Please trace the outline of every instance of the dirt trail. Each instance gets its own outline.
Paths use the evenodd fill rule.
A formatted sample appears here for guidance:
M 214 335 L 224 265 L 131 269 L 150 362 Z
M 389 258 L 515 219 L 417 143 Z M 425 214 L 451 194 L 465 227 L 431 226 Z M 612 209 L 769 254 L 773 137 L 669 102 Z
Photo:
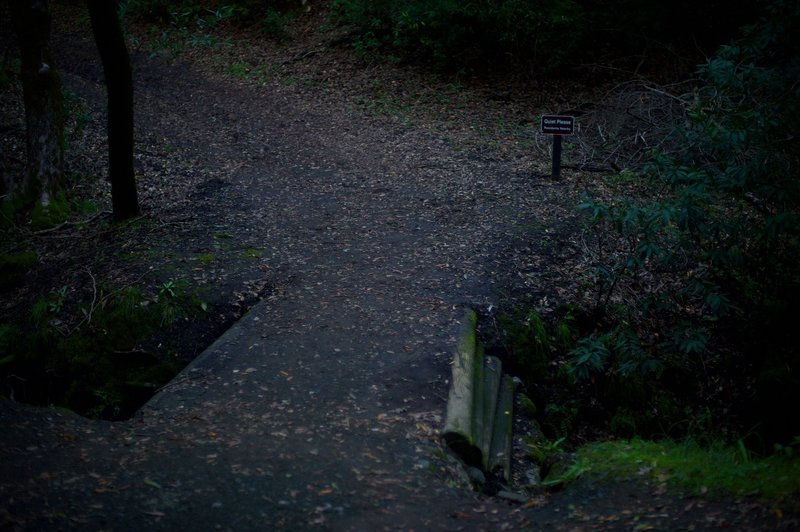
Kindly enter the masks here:
M 209 173 L 201 184 L 190 180 L 174 208 L 191 204 L 199 216 L 178 229 L 193 235 L 226 231 L 236 248 L 262 248 L 268 271 L 287 272 L 281 291 L 257 306 L 129 422 L 109 424 L 4 403 L 4 432 L 14 435 L 3 446 L 5 519 L 21 527 L 68 528 L 83 526 L 128 529 L 155 528 L 294 529 L 314 526 L 338 529 L 461 527 L 454 514 L 474 518 L 475 493 L 448 485 L 436 468 L 443 464 L 434 433 L 442 422 L 455 320 L 460 304 L 485 305 L 492 299 L 485 250 L 505 220 L 487 220 L 486 211 L 514 212 L 507 177 L 477 164 L 451 158 L 441 141 L 405 127 L 388 132 L 345 109 L 320 109 L 296 96 L 221 84 L 183 66 L 138 62 L 137 123 L 140 136 L 169 143 Z M 68 87 L 90 98 L 98 89 L 90 42 L 79 40 L 58 48 L 73 50 L 63 61 Z M 498 512 L 480 521 L 499 520 L 510 508 L 484 500 L 482 506 Z
M 194 166 L 185 182 L 174 182 L 174 210 L 187 213 L 185 221 L 165 225 L 163 230 L 198 242 L 224 231 L 232 249 L 261 249 L 260 269 L 243 270 L 241 279 L 268 281 L 279 286 L 162 391 L 129 422 L 111 423 L 85 420 L 71 414 L 0 401 L 3 431 L 0 435 L 0 523 L 9 529 L 244 530 L 517 529 L 536 526 L 552 529 L 626 528 L 645 522 L 670 529 L 671 518 L 664 500 L 638 489 L 584 486 L 539 508 L 524 509 L 477 495 L 463 485 L 442 453 L 435 433 L 442 425 L 456 321 L 462 306 L 489 307 L 515 289 L 498 253 L 518 240 L 527 202 L 535 201 L 566 209 L 565 183 L 540 182 L 500 161 L 453 145 L 430 131 L 359 114 L 350 105 L 326 105 L 277 84 L 261 90 L 210 79 L 188 66 L 137 58 L 137 129 L 148 144 L 168 143 Z M 99 91 L 90 41 L 69 35 L 71 56 L 63 58 L 68 86 L 87 96 Z M 601 516 L 616 515 L 623 497 L 641 507 L 639 513 L 602 521 Z M 727 513 L 717 522 L 700 523 L 699 529 L 737 522 Z M 153 191 L 143 176 L 143 203 Z M 176 261 L 196 251 L 175 249 Z M 236 261 L 219 268 L 238 268 Z

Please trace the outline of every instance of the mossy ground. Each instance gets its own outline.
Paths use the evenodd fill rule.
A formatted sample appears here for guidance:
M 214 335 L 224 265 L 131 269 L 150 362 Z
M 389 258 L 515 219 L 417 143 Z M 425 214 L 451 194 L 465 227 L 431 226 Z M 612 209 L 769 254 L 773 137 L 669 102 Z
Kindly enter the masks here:
M 780 452 L 765 458 L 753 456 L 741 446 L 728 446 L 717 444 L 705 448 L 692 442 L 652 441 L 634 439 L 629 441 L 613 441 L 588 444 L 578 450 L 578 462 L 582 471 L 620 478 L 643 477 L 675 487 L 695 495 L 724 496 L 755 496 L 772 501 L 791 500 L 800 494 L 800 457 L 790 448 L 783 448 Z

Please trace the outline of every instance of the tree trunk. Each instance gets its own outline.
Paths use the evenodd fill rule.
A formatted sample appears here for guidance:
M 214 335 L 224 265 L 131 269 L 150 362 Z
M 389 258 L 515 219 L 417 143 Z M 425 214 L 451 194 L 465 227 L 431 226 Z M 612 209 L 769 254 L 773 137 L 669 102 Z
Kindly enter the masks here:
M 87 0 L 93 33 L 100 55 L 105 75 L 108 95 L 108 121 L 109 169 L 112 188 L 112 198 L 113 214 L 115 220 L 123 220 L 139 215 L 139 205 L 134 173 L 133 156 L 133 85 L 130 61 L 117 13 L 118 2 L 113 0 Z
M 3 183 L 3 194 L 15 199 L 21 198 L 25 203 L 39 202 L 47 209 L 55 192 L 63 188 L 64 130 L 64 109 L 60 78 L 53 64 L 50 45 L 51 17 L 46 0 L 10 0 L 10 11 L 20 47 L 21 63 L 21 78 L 26 118 L 26 129 L 27 169 L 21 180 Z

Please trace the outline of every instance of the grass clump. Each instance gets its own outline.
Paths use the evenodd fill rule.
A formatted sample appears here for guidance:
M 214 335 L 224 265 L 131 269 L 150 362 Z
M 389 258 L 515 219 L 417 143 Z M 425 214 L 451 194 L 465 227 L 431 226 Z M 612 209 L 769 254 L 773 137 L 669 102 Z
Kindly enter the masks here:
M 263 257 L 264 251 L 257 248 L 249 247 L 244 250 L 243 255 L 247 258 L 253 259 L 257 259 Z
M 603 475 L 625 478 L 632 477 L 646 477 L 696 495 L 723 496 L 755 496 L 772 501 L 785 499 L 790 500 L 800 494 L 800 457 L 791 452 L 778 452 L 768 457 L 754 457 L 741 445 L 727 446 L 719 444 L 703 447 L 693 442 L 651 441 L 633 439 L 629 441 L 614 441 L 591 443 L 578 449 L 578 462 L 584 470 Z
M 207 265 L 213 263 L 217 259 L 215 255 L 208 253 L 197 254 L 197 260 L 204 265 Z

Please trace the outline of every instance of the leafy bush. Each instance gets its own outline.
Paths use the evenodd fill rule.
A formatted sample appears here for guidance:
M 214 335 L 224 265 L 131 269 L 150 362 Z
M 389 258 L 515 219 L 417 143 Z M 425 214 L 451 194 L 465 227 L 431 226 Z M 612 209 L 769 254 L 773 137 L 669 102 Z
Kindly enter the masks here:
M 532 379 L 543 376 L 552 357 L 550 343 L 549 333 L 541 317 L 536 312 L 531 312 L 523 317 L 503 314 L 499 316 L 498 323 L 503 332 L 504 349 L 507 354 L 504 363 L 518 373 Z
M 583 29 L 583 12 L 577 2 L 570 0 L 513 0 L 465 2 L 454 0 L 407 0 L 399 2 L 360 0 L 334 0 L 334 9 L 342 21 L 361 27 L 362 39 L 390 46 L 404 53 L 409 58 L 422 56 L 435 62 L 438 66 L 459 68 L 472 65 L 475 61 L 532 64 L 539 67 L 550 68 L 559 66 L 579 45 Z
M 242 24 L 254 23 L 266 19 L 268 24 L 270 19 L 301 8 L 306 3 L 300 0 L 128 0 L 123 2 L 121 7 L 123 15 L 131 15 L 148 20 L 177 25 L 194 25 L 203 30 L 210 29 L 224 21 L 232 20 Z
M 688 123 L 674 133 L 683 150 L 668 156 L 657 154 L 640 176 L 650 192 L 605 203 L 588 198 L 581 206 L 603 234 L 616 233 L 620 245 L 612 253 L 605 253 L 597 268 L 597 305 L 611 323 L 632 323 L 630 327 L 614 325 L 615 332 L 601 342 L 611 352 L 620 353 L 619 330 L 625 330 L 633 353 L 644 348 L 665 372 L 651 373 L 654 386 L 680 388 L 682 397 L 690 393 L 695 399 L 711 401 L 720 410 L 735 410 L 745 428 L 755 427 L 766 441 L 786 439 L 800 433 L 797 417 L 784 417 L 785 406 L 800 401 L 800 360 L 792 322 L 800 313 L 800 152 L 793 133 L 800 118 L 800 43 L 795 39 L 800 26 L 800 5 L 779 0 L 770 5 L 768 19 L 745 29 L 743 38 L 723 47 L 698 70 L 703 83 L 695 92 L 687 114 Z M 584 340 L 573 353 L 573 373 L 581 378 L 610 373 L 625 377 L 626 359 L 608 355 L 594 339 Z M 687 379 L 675 376 L 690 377 L 694 389 L 686 389 Z M 734 391 L 720 393 L 721 388 L 733 385 Z
M 185 293 L 181 287 L 170 281 L 161 284 L 152 294 L 135 287 L 106 292 L 96 285 L 92 276 L 91 295 L 67 285 L 52 291 L 32 304 L 28 323 L 0 324 L 0 377 L 5 384 L 2 393 L 16 400 L 35 404 L 65 406 L 85 416 L 109 419 L 122 419 L 130 415 L 162 385 L 175 375 L 177 369 L 164 347 L 150 352 L 141 349 L 140 343 L 157 332 L 166 330 L 178 320 L 202 309 L 203 305 Z

